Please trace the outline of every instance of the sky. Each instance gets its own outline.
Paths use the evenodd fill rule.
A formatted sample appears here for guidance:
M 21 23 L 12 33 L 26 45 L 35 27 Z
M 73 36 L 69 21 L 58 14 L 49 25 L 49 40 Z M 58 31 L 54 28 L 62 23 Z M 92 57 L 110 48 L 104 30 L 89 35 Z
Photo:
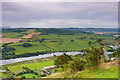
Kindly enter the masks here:
M 70 27 L 81 28 L 91 28 L 89 27 L 98 28 L 113 28 L 113 27 L 117 28 L 118 24 L 118 3 L 116 2 L 2 2 L 2 27 L 7 27 L 18 28 L 22 27 L 27 28 L 48 28 L 66 28 Z

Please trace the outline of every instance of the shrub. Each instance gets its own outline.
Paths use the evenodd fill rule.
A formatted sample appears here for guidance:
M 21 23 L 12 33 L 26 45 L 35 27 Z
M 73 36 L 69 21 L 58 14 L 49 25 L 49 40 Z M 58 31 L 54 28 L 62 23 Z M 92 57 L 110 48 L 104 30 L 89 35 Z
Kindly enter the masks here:
M 85 50 L 86 54 L 85 55 L 87 62 L 87 66 L 93 69 L 94 69 L 98 68 L 100 64 L 101 56 L 103 54 L 103 50 L 100 48 L 92 48 L 92 50 L 89 49 Z
M 76 58 L 72 58 L 74 59 L 70 61 L 69 60 L 68 67 L 67 69 L 71 72 L 75 71 L 73 72 L 84 70 L 86 62 L 87 62 L 86 59 L 77 57 L 74 57 Z
M 33 45 L 29 43 L 25 43 L 24 42 L 23 47 L 29 47 Z
M 120 52 L 120 49 L 117 50 L 112 53 L 113 58 L 114 57 L 117 57 Z
M 69 63 L 67 62 L 71 60 L 72 60 L 71 56 L 68 55 L 64 53 L 64 54 L 57 57 L 58 58 L 54 60 L 54 64 L 57 68 L 58 67 L 64 68 L 64 65 Z
M 25 76 L 21 76 L 22 79 L 25 79 Z

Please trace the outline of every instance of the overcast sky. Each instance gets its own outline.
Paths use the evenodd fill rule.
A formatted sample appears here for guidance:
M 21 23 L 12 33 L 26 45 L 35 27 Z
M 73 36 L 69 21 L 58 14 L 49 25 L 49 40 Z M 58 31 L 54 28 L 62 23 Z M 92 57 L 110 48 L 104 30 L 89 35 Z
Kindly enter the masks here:
M 17 28 L 15 27 L 31 27 L 48 28 L 54 28 L 79 27 L 79 28 L 84 27 L 106 28 L 117 27 L 118 19 L 118 3 L 116 2 L 3 2 L 2 5 L 2 27 L 9 26 Z

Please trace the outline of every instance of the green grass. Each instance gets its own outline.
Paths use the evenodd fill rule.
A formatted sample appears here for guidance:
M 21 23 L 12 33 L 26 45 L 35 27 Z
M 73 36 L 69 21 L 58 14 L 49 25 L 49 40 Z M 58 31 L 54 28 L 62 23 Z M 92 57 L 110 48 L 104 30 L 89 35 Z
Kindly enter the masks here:
M 87 34 L 71 35 L 60 35 L 54 34 L 51 34 L 47 35 L 40 35 L 39 38 L 42 39 L 40 38 L 45 38 L 46 40 L 45 39 L 43 43 L 42 41 L 42 45 L 39 41 L 29 42 L 27 43 L 31 43 L 33 46 L 25 48 L 27 47 L 25 47 L 19 46 L 21 45 L 26 42 L 19 43 L 15 43 L 8 45 L 13 47 L 17 50 L 13 51 L 17 54 L 16 55 L 26 54 L 27 53 L 39 52 L 52 50 L 53 51 L 66 51 L 64 50 L 73 51 L 79 51 L 87 48 L 91 48 L 90 47 L 88 44 L 89 41 L 94 42 L 97 40 L 95 39 L 87 39 L 81 40 L 76 38 L 85 37 L 95 37 L 108 39 L 112 38 L 108 36 L 109 37 L 100 35 Z M 92 45 L 95 47 L 97 47 L 100 46 L 96 43 Z M 110 48 L 106 47 L 104 47 L 108 50 Z M 71 40 L 74 40 L 74 42 L 71 42 Z M 53 42 L 54 41 L 56 42 Z M 63 42 L 60 42 L 61 41 Z
M 22 74 L 24 75 L 17 76 L 17 78 L 21 78 L 21 76 L 25 76 L 25 78 L 33 78 L 33 75 L 36 79 L 38 76 L 37 75 L 30 73 L 26 73 L 28 74 Z
M 85 70 L 79 73 L 74 77 L 79 78 L 118 78 L 118 67 L 116 66 L 111 68 L 105 69 L 94 70 L 96 71 L 92 70 L 94 71 L 86 70 Z
M 5 37 L 8 38 L 19 38 L 16 36 L 22 35 L 22 34 L 14 32 L 8 32 L 10 33 L 5 33 Z
M 11 74 L 0 73 L 0 78 L 10 78 Z
M 50 49 L 46 47 L 41 44 L 42 43 L 36 42 L 28 42 L 34 46 L 28 47 L 19 46 L 23 44 L 24 43 L 15 43 L 8 46 L 11 46 L 13 47 L 17 50 L 14 51 L 16 54 L 17 55 L 28 53 L 37 52 L 48 51 Z
M 33 70 L 37 69 L 38 71 L 44 67 L 51 66 L 55 65 L 54 64 L 54 61 L 52 60 L 47 61 L 39 62 L 27 64 L 22 64 L 13 66 L 9 66 L 8 69 L 12 72 L 16 72 L 14 73 L 18 72 L 22 72 L 23 71 L 23 67 L 27 67 L 32 70 Z
M 118 66 L 114 66 L 114 67 L 104 69 L 90 70 L 85 70 L 75 73 L 68 73 L 63 71 L 59 72 L 56 73 L 45 77 L 48 78 L 77 78 L 86 79 L 87 80 L 87 78 L 92 78 L 90 79 L 95 78 L 111 78 L 111 79 L 112 80 L 112 78 L 119 78 L 118 77 Z
M 21 33 L 15 32 L 14 32 L 2 33 L 4 34 L 6 38 L 21 38 L 26 34 L 22 34 L 25 33 L 29 34 L 35 31 L 26 31 L 24 32 L 19 32 Z M 21 35 L 23 36 L 20 36 Z

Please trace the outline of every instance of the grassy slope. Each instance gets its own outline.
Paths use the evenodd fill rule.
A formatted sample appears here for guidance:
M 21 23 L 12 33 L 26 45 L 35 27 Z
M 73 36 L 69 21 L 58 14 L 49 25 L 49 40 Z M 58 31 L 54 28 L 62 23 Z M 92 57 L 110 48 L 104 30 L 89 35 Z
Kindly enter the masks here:
M 94 70 L 96 71 L 85 70 L 79 73 L 74 77 L 79 78 L 118 78 L 118 67 L 117 66 L 110 68 L 106 69 Z
M 20 35 L 21 35 L 21 34 L 13 32 L 8 32 L 10 33 L 5 33 L 5 37 L 8 38 L 15 38 Z
M 101 69 L 92 71 L 88 70 L 84 70 L 75 74 L 75 77 L 73 74 L 69 74 L 69 77 L 68 75 L 66 76 L 65 77 L 66 73 L 61 72 L 50 75 L 44 78 L 66 78 L 64 77 L 68 78 L 118 78 L 118 67 L 116 66 L 111 68 L 105 69 Z M 72 77 L 72 76 L 73 76 L 74 77 Z
M 0 73 L 0 79 L 4 77 L 5 78 L 11 77 L 10 76 L 10 74 L 8 74 Z
M 59 72 L 45 77 L 46 78 L 118 78 L 118 65 L 117 63 L 116 65 L 117 61 L 116 59 L 115 61 L 107 63 L 105 63 L 101 64 L 101 68 L 96 70 L 91 70 L 87 69 L 80 72 L 74 73 Z
M 5 38 L 21 38 L 26 34 L 22 34 L 25 33 L 29 34 L 33 32 L 34 31 L 26 31 L 24 32 L 19 32 L 21 33 L 13 32 L 3 33 L 5 36 Z M 24 35 L 22 36 L 19 35 Z

